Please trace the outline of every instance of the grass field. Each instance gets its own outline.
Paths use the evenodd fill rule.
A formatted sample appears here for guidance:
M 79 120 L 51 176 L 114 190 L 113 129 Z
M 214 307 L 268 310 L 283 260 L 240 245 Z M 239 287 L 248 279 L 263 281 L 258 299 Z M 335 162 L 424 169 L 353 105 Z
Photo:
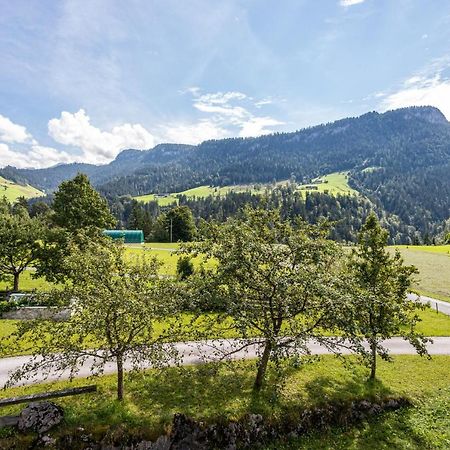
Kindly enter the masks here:
M 420 273 L 417 277 L 417 281 L 414 286 L 421 294 L 440 299 L 446 301 L 450 301 L 450 245 L 444 246 L 400 246 L 398 247 L 404 258 L 406 264 L 413 264 L 419 269 Z M 179 243 L 149 243 L 144 245 L 136 244 L 131 244 L 126 246 L 126 256 L 130 259 L 142 256 L 147 257 L 157 257 L 163 264 L 161 269 L 161 273 L 167 275 L 176 275 L 176 264 L 179 257 L 174 251 L 179 248 Z M 44 280 L 40 279 L 35 280 L 31 278 L 31 271 L 26 271 L 22 274 L 20 282 L 21 290 L 27 291 L 36 290 L 48 290 L 52 285 Z M 4 281 L 0 283 L 0 290 L 10 289 L 13 283 Z M 193 261 L 198 267 L 200 258 Z M 391 251 L 394 251 L 394 247 L 390 247 Z
M 15 320 L 0 319 L 0 357 L 23 355 L 32 353 L 35 349 L 35 343 L 26 339 L 18 342 L 11 337 L 15 331 L 19 322 Z M 439 313 L 431 309 L 418 312 L 422 320 L 417 326 L 417 330 L 427 336 L 450 336 L 450 316 Z M 236 338 L 240 336 L 233 330 L 230 331 L 231 319 L 227 319 L 224 323 L 214 325 L 214 329 L 211 328 L 210 316 L 204 316 L 194 322 L 196 331 L 208 331 L 208 338 Z M 154 323 L 154 330 L 156 337 L 167 331 L 173 326 L 173 318 Z M 188 314 L 184 314 L 180 317 L 183 333 L 188 332 L 193 328 L 189 326 L 192 320 L 192 316 Z M 179 336 L 174 336 L 172 340 L 180 340 Z M 199 337 L 195 335 L 195 340 Z M 255 336 L 259 333 L 255 332 Z
M 31 198 L 45 195 L 43 192 L 29 185 L 24 186 L 17 184 L 2 177 L 0 177 L 0 197 L 5 196 L 11 202 L 13 202 L 19 197 Z
M 105 376 L 95 380 L 98 389 L 97 393 L 54 400 L 65 409 L 65 423 L 51 434 L 56 435 L 71 432 L 78 434 L 77 427 L 83 427 L 86 434 L 103 435 L 107 429 L 119 436 L 124 432 L 153 440 L 168 428 L 174 413 L 180 412 L 207 423 L 227 419 L 238 419 L 249 413 L 258 413 L 272 420 L 297 417 L 303 407 L 311 407 L 329 401 L 349 401 L 362 398 L 375 399 L 391 396 L 407 396 L 416 407 L 389 413 L 347 429 L 337 428 L 290 442 L 278 442 L 267 448 L 306 449 L 448 449 L 450 444 L 450 390 L 448 381 L 450 356 L 437 356 L 430 360 L 416 356 L 397 356 L 392 363 L 380 362 L 377 382 L 366 382 L 368 371 L 359 365 L 351 365 L 346 368 L 333 356 L 324 356 L 318 363 L 304 365 L 300 368 L 285 370 L 285 383 L 280 385 L 275 396 L 272 389 L 265 388 L 258 396 L 252 390 L 256 364 L 252 361 L 222 365 L 215 364 L 147 371 L 125 380 L 125 401 L 121 404 L 115 400 L 115 376 Z M 1 392 L 0 398 L 90 384 L 92 380 L 78 379 L 71 383 L 63 382 L 9 389 Z M 10 435 L 4 430 L 0 444 L 1 448 L 9 448 L 13 442 L 21 449 L 32 437 L 16 434 Z M 17 406 L 2 409 L 4 414 L 14 414 L 21 408 Z M 272 367 L 268 372 L 270 382 L 276 381 L 276 371 Z M 355 362 L 354 358 L 346 358 L 346 362 Z
M 436 254 L 442 254 L 450 256 L 450 245 L 420 245 L 414 246 L 400 245 L 395 247 L 402 251 L 406 250 L 416 252 L 424 252 Z
M 157 201 L 160 206 L 167 206 L 173 204 L 178 204 L 178 195 L 184 195 L 190 198 L 204 198 L 210 196 L 222 196 L 230 192 L 237 192 L 256 191 L 254 187 L 249 185 L 240 185 L 219 187 L 207 186 L 205 185 L 179 192 L 167 194 L 168 195 L 162 196 L 151 194 L 133 197 L 138 201 L 146 203 L 153 201 Z
M 421 294 L 450 302 L 450 244 L 443 246 L 398 246 L 406 264 L 411 264 L 416 266 L 420 270 L 414 288 Z
M 316 178 L 312 183 L 305 185 L 300 185 L 299 188 L 300 190 L 310 192 L 314 192 L 327 193 L 331 195 L 357 195 L 359 192 L 351 188 L 348 184 L 348 172 L 337 172 L 331 174 Z M 310 188 L 314 185 L 317 188 Z
M 32 270 L 25 270 L 20 276 L 19 286 L 20 290 L 25 292 L 36 291 L 47 291 L 54 287 L 54 284 L 47 282 L 44 278 L 40 278 L 36 279 L 32 278 Z M 12 290 L 13 286 L 13 281 L 12 279 L 9 281 L 0 281 L 0 291 Z

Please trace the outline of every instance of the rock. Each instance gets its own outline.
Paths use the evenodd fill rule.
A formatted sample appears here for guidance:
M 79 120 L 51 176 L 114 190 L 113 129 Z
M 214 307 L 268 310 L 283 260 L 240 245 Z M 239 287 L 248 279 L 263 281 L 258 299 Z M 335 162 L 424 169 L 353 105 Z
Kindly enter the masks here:
M 148 442 L 144 442 L 140 444 L 139 443 L 135 450 L 169 450 L 171 445 L 171 443 L 169 437 L 165 435 L 161 435 L 154 443 Z
M 56 439 L 53 438 L 47 435 L 45 435 L 41 437 L 40 442 L 43 446 L 54 446 L 56 443 Z
M 31 403 L 25 408 L 21 412 L 19 416 L 18 429 L 23 432 L 32 431 L 36 432 L 40 435 L 47 432 L 52 428 L 60 423 L 63 419 L 64 414 L 62 408 L 53 403 L 48 401 L 36 402 Z

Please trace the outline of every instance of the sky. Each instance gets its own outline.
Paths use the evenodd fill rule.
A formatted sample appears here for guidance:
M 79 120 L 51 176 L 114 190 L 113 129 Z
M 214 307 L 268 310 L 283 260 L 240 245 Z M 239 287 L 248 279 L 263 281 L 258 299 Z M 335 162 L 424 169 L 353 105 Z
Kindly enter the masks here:
M 294 130 L 372 111 L 382 111 L 410 105 L 432 105 L 438 107 L 450 121 L 450 2 L 445 0 L 55 0 L 0 0 L 0 167 L 7 166 L 41 168 L 69 162 L 107 163 L 125 148 L 149 149 L 164 142 L 196 144 L 209 139 L 256 136 L 269 133 Z

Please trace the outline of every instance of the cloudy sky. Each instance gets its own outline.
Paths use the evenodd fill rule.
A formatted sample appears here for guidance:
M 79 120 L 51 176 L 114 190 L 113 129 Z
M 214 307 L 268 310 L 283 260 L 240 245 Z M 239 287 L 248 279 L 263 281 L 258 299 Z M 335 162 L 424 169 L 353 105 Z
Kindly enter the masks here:
M 0 166 L 43 167 L 65 162 L 81 161 L 99 164 L 109 162 L 124 148 L 148 149 L 161 142 L 198 143 L 203 140 L 234 136 L 254 136 L 277 131 L 289 131 L 373 110 L 382 111 L 403 106 L 428 104 L 438 106 L 450 121 L 450 2 L 445 0 L 74 0 L 0 0 Z

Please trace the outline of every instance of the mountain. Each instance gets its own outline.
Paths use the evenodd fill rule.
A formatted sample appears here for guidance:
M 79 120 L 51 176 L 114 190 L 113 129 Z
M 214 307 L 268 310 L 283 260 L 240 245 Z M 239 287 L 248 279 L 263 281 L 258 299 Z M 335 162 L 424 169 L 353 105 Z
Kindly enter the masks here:
M 298 182 L 308 182 L 314 177 L 337 171 L 350 171 L 350 185 L 387 211 L 398 215 L 403 222 L 425 232 L 441 221 L 448 219 L 450 206 L 450 124 L 438 109 L 431 107 L 409 107 L 383 113 L 371 112 L 355 118 L 348 118 L 289 133 L 279 133 L 253 138 L 237 138 L 206 141 L 196 146 L 163 144 L 147 151 L 125 150 L 110 164 L 102 166 L 74 164 L 39 170 L 24 170 L 8 167 L 0 171 L 0 175 L 48 190 L 55 189 L 62 180 L 73 177 L 77 171 L 84 171 L 102 192 L 109 197 L 126 194 L 139 195 L 154 192 L 180 191 L 203 184 L 222 185 L 267 182 L 295 177 Z
M 0 173 L 3 177 L 16 182 L 27 183 L 40 188 L 46 191 L 54 191 L 62 181 L 73 178 L 79 172 L 87 174 L 93 183 L 97 185 L 110 180 L 114 178 L 128 175 L 145 166 L 159 166 L 171 162 L 177 161 L 195 146 L 174 144 L 160 144 L 150 150 L 144 151 L 132 149 L 124 150 L 110 163 L 105 165 L 97 165 L 77 163 L 68 164 L 64 164 L 42 169 L 20 169 L 10 166 L 0 169 Z

